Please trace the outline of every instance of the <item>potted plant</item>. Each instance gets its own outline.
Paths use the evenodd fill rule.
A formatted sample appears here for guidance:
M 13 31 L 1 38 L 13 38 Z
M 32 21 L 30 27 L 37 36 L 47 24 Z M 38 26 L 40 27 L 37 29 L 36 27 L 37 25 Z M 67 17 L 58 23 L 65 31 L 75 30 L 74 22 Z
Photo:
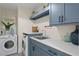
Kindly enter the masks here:
M 6 31 L 9 31 L 11 26 L 15 23 L 10 24 L 8 21 L 7 25 L 5 22 L 1 21 L 1 22 L 5 27 Z
M 10 23 L 9 21 L 1 21 L 1 22 L 5 27 L 6 32 L 8 32 L 8 33 L 5 34 L 8 34 L 9 33 L 10 28 L 14 23 Z

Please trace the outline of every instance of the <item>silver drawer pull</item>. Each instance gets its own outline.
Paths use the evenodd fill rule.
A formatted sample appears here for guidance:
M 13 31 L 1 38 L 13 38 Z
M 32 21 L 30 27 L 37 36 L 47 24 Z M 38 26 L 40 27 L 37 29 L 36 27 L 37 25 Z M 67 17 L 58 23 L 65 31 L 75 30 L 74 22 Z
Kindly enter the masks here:
M 32 45 L 32 50 L 35 51 L 35 47 L 33 46 Z
M 60 15 L 59 17 L 59 23 L 60 21 Z
M 65 21 L 64 20 L 64 16 L 61 16 L 61 22 Z

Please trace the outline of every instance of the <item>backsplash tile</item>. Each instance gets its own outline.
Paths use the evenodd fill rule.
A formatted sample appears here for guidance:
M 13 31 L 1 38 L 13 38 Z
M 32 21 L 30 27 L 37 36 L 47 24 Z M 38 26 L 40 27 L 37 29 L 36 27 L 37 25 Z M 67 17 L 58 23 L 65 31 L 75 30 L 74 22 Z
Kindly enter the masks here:
M 69 34 L 75 30 L 75 24 L 71 24 L 61 25 L 49 27 L 45 27 L 43 26 L 48 26 L 49 24 L 49 22 L 43 22 L 38 24 L 39 30 L 40 32 L 45 31 L 46 32 L 46 36 L 51 37 L 49 38 L 54 39 L 55 38 L 64 40 L 64 36 L 67 35 L 71 35 Z

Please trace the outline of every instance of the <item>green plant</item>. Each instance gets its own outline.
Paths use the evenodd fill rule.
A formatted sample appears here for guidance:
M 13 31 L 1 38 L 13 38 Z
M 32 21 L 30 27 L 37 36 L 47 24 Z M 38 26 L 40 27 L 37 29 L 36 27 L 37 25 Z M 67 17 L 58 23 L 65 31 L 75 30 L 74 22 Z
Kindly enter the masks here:
M 15 23 L 10 24 L 9 22 L 6 23 L 2 21 L 1 22 L 5 27 L 6 31 L 9 31 L 10 29 L 10 27 Z

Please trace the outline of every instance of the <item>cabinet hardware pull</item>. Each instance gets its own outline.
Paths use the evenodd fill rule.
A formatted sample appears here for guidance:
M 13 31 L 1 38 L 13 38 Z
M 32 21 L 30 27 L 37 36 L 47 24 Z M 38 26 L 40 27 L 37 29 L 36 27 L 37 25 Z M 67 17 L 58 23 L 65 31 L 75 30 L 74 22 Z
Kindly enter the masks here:
M 59 23 L 60 21 L 60 15 L 59 17 Z
M 32 50 L 35 51 L 35 47 L 33 46 L 32 45 Z
M 61 22 L 63 22 L 64 18 L 64 16 L 61 16 Z
M 57 55 L 56 52 L 54 52 L 50 50 L 47 50 L 52 54 Z

